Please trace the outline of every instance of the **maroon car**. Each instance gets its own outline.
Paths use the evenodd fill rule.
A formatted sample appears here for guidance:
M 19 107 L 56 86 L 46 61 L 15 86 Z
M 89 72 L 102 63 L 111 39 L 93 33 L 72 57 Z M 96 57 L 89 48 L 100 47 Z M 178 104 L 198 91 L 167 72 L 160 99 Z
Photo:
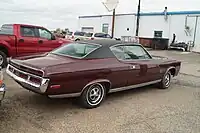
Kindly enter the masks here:
M 106 94 L 109 93 L 135 88 L 158 83 L 162 89 L 167 89 L 170 85 L 171 78 L 178 75 L 181 66 L 181 62 L 164 58 L 152 57 L 140 44 L 124 43 L 120 41 L 108 40 L 89 40 L 91 41 L 79 42 L 74 42 L 60 47 L 46 54 L 34 56 L 14 58 L 10 60 L 6 71 L 13 79 L 23 87 L 28 90 L 53 98 L 75 97 L 79 97 L 82 104 L 85 108 L 93 108 L 99 106 L 105 98 Z

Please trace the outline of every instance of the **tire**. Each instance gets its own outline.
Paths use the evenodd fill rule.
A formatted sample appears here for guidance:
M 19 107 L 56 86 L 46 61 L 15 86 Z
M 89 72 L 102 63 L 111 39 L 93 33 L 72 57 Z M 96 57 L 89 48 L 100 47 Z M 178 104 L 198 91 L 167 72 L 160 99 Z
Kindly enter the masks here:
M 160 83 L 159 84 L 159 88 L 162 89 L 166 89 L 170 87 L 171 83 L 172 76 L 170 71 L 166 72 L 168 73 L 165 73 Z
M 105 98 L 106 94 L 106 90 L 104 86 L 105 85 L 103 85 L 100 83 L 95 83 L 91 85 L 84 90 L 79 100 L 80 100 L 80 102 L 82 106 L 83 107 L 89 109 L 95 108 L 99 106 L 100 106 L 100 105 L 103 101 Z
M 4 68 L 5 67 L 7 66 L 7 55 L 2 51 L 0 51 L 0 67 Z
M 80 41 L 80 39 L 76 39 L 75 41 Z

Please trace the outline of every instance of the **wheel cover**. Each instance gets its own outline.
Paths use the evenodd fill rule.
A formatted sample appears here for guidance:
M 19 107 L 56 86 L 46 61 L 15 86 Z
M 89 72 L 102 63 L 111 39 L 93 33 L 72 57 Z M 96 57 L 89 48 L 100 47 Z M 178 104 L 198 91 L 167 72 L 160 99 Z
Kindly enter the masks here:
M 87 103 L 91 105 L 92 106 L 98 105 L 103 99 L 104 97 L 104 92 L 105 94 L 104 88 L 101 84 L 97 83 L 95 84 L 90 86 L 87 92 L 86 97 Z
M 2 65 L 4 61 L 3 58 L 2 54 L 1 56 L 0 54 L 0 65 Z
M 170 84 L 171 77 L 169 73 L 167 73 L 164 78 L 164 82 L 166 87 L 168 87 Z

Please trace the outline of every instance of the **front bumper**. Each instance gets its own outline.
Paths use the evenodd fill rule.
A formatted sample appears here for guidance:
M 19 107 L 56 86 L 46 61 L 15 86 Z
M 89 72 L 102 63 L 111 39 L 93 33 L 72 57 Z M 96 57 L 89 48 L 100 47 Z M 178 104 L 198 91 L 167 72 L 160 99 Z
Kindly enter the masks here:
M 6 91 L 6 87 L 4 83 L 0 88 L 0 103 L 1 103 L 5 96 Z
M 45 93 L 48 87 L 49 81 L 49 80 L 50 79 L 41 77 L 25 72 L 20 70 L 14 67 L 9 64 L 7 67 L 6 72 L 10 77 L 11 77 L 18 83 L 23 87 L 28 90 L 42 94 Z M 30 81 L 31 76 L 32 77 L 37 78 L 41 80 L 41 83 L 40 84 L 36 84 L 36 83 Z M 16 70 L 18 74 L 19 73 L 27 75 L 28 78 L 23 78 L 15 74 L 14 71 L 16 72 Z M 13 69 L 10 69 L 11 68 Z

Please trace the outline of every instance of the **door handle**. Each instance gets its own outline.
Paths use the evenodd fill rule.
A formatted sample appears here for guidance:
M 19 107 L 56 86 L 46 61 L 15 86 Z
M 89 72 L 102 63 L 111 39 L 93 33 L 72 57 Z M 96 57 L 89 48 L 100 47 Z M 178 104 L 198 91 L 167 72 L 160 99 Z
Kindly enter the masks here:
M 24 39 L 19 39 L 19 42 L 24 42 Z
M 38 43 L 41 44 L 44 42 L 41 40 L 39 40 Z
M 130 66 L 130 69 L 135 69 L 136 67 L 137 66 L 134 65 Z

